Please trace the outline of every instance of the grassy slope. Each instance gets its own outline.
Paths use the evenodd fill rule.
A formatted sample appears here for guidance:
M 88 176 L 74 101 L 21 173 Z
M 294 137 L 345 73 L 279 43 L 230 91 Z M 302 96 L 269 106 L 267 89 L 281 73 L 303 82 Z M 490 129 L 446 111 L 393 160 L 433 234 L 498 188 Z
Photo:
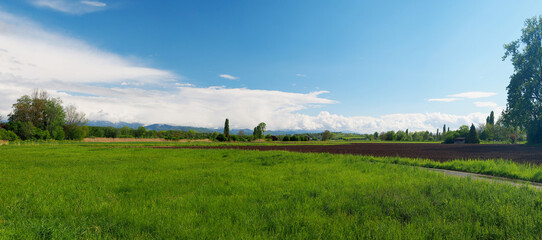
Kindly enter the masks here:
M 264 152 L 229 150 L 209 150 L 121 148 L 103 145 L 0 146 L 0 238 L 122 238 L 140 239 L 159 238 L 307 238 L 372 238 L 387 239 L 410 238 L 482 238 L 515 238 L 519 239 L 538 238 L 542 233 L 542 193 L 526 188 L 456 178 L 411 167 L 381 163 L 370 157 L 278 152 Z

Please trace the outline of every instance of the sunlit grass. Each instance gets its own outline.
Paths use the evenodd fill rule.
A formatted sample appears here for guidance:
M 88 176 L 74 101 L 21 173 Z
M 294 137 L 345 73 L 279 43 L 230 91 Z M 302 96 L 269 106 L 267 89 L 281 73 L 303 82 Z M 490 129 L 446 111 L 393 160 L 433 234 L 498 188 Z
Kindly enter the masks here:
M 527 187 L 520 187 L 452 177 L 418 168 L 393 164 L 393 158 L 377 158 L 347 155 L 309 154 L 274 151 L 267 152 L 232 150 L 124 148 L 114 145 L 69 145 L 0 146 L 0 238 L 9 239 L 88 239 L 204 239 L 233 238 L 238 239 L 269 238 L 340 239 L 348 238 L 383 239 L 463 239 L 468 238 L 491 239 L 521 239 L 538 238 L 542 233 L 542 193 Z

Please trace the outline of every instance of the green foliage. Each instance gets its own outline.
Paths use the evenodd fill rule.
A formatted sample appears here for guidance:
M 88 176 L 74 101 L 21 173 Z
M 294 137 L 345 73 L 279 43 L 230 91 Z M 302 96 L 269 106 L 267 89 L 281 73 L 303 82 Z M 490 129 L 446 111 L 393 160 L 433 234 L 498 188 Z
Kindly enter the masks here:
M 494 111 L 491 111 L 488 121 L 488 125 L 493 125 L 495 124 L 494 117 Z
M 331 139 L 332 138 L 332 134 L 329 130 L 325 130 L 322 134 L 322 141 L 327 141 Z
M 120 135 L 120 130 L 116 128 L 112 127 L 106 127 L 104 130 L 104 137 L 109 138 L 118 138 Z
M 66 125 L 64 128 L 65 136 L 67 140 L 74 140 L 78 141 L 83 140 L 86 135 L 88 131 L 88 128 L 85 126 L 72 125 L 74 124 L 70 125 Z
M 212 139 L 216 139 L 219 134 L 217 133 L 219 132 L 214 131 L 216 132 L 212 132 L 214 133 L 209 137 Z
M 480 142 L 478 135 L 478 134 L 474 125 L 473 123 L 470 128 L 469 132 L 465 140 L 465 143 L 470 144 L 479 144 Z
M 506 172 L 512 175 L 541 175 L 541 168 L 535 165 L 530 168 L 504 161 L 460 161 L 441 163 L 424 160 L 343 155 L 244 151 L 233 150 L 155 149 L 115 147 L 108 145 L 83 146 L 79 145 L 49 146 L 2 146 L 0 153 L 0 200 L 0 238 L 11 239 L 296 239 L 537 239 L 542 233 L 539 223 L 542 215 L 541 193 L 530 188 L 459 178 L 399 164 L 464 168 L 484 172 Z
M 225 136 L 224 134 L 218 134 L 216 138 L 217 141 L 223 142 L 228 140 Z
M 32 139 L 41 140 L 46 140 L 51 139 L 50 133 L 46 130 L 44 130 L 37 128 L 34 127 L 34 132 L 35 134 Z
M 403 131 L 399 130 L 395 135 L 395 140 L 398 141 L 408 141 L 408 135 Z
M 456 138 L 460 137 L 460 134 L 456 131 L 447 131 L 444 142 L 446 144 L 453 144 L 455 139 Z
M 479 137 L 484 140 L 491 141 L 495 140 L 495 129 L 496 129 L 495 125 L 487 124 L 486 124 L 481 136 Z M 498 125 L 497 128 L 499 127 Z
M 61 126 L 57 126 L 53 129 L 51 137 L 56 140 L 60 141 L 65 139 L 65 134 L 64 130 Z
M 469 126 L 465 125 L 462 125 L 457 131 L 457 132 L 459 135 L 459 137 L 467 138 L 468 135 L 470 130 Z
M 14 123 L 14 124 L 20 122 L 24 124 L 22 132 L 16 131 L 17 134 L 25 134 L 18 136 L 22 139 L 34 139 L 36 138 L 41 139 L 45 138 L 47 134 L 38 131 L 38 136 L 34 136 L 33 131 L 27 123 L 31 123 L 32 127 L 49 132 L 49 136 L 53 135 L 53 131 L 58 127 L 62 127 L 64 124 L 66 115 L 62 106 L 61 105 L 62 101 L 60 99 L 49 97 L 46 91 L 34 90 L 31 96 L 25 95 L 18 99 L 16 103 L 12 105 L 13 110 L 11 114 L 9 114 L 9 122 Z
M 390 131 L 386 132 L 385 136 L 385 140 L 388 141 L 395 141 L 396 139 L 396 135 L 395 131 L 391 130 L 393 131 Z
M 230 139 L 230 132 L 229 123 L 229 119 L 226 118 L 225 122 L 224 131 L 224 135 L 229 142 Z
M 127 126 L 125 126 L 119 129 L 120 133 L 120 137 L 123 138 L 133 138 L 135 134 L 133 129 Z
M 12 131 L 7 130 L 2 128 L 0 128 L 0 140 L 2 140 L 15 141 L 19 139 L 17 135 Z
M 259 124 L 254 128 L 253 134 L 253 138 L 256 139 L 262 139 L 264 137 L 264 133 L 266 130 L 266 124 L 263 122 Z
M 17 135 L 23 140 L 31 140 L 35 138 L 35 135 L 36 129 L 32 123 L 33 122 L 21 122 L 23 123 L 18 122 L 18 127 L 16 130 Z
M 522 30 L 522 36 L 517 40 L 505 45 L 505 53 L 503 60 L 510 57 L 515 72 L 510 76 L 511 82 L 507 87 L 507 106 L 502 117 L 503 121 L 507 125 L 524 128 L 527 130 L 527 138 L 530 143 L 542 143 L 542 75 L 540 75 L 542 62 L 542 16 L 527 19 Z
M 147 131 L 145 127 L 144 126 L 140 126 L 136 131 L 135 129 L 134 136 L 137 138 L 143 138 L 147 137 Z

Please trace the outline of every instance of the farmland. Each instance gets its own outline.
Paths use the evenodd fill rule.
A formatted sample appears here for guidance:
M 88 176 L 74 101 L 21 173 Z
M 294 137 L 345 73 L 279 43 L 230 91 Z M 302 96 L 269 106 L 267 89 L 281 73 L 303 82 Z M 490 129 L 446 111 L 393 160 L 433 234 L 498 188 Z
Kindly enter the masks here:
M 184 239 L 249 238 L 301 238 L 308 239 L 370 238 L 387 239 L 410 238 L 436 238 L 521 239 L 538 238 L 542 232 L 542 193 L 527 186 L 521 187 L 454 177 L 413 167 L 387 163 L 386 158 L 355 155 L 337 155 L 326 153 L 302 153 L 279 151 L 250 151 L 235 149 L 163 149 L 139 147 L 134 143 L 127 147 L 119 144 L 11 145 L 0 147 L 0 239 L 18 238 L 23 239 L 91 238 L 110 239 L 118 238 L 145 239 L 179 238 Z
M 226 148 L 250 150 L 277 150 L 301 152 L 313 152 L 343 154 L 352 154 L 391 157 L 422 158 L 434 160 L 443 162 L 458 159 L 466 160 L 473 159 L 502 159 L 511 160 L 521 163 L 533 163 L 538 164 L 542 163 L 542 148 L 538 146 L 518 145 L 489 144 L 479 145 L 464 144 L 454 145 L 446 144 L 406 143 L 362 143 L 340 144 L 328 144 L 324 145 L 320 144 L 305 145 L 302 143 L 294 146 L 283 145 L 259 146 L 246 144 L 242 146 L 231 145 L 215 146 L 218 148 Z M 200 147 L 205 148 L 205 146 Z

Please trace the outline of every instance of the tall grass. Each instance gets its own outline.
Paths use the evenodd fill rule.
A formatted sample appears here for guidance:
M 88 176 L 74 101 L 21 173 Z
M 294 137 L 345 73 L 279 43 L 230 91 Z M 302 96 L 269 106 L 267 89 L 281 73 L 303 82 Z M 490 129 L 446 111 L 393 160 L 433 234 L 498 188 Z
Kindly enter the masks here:
M 482 174 L 521 180 L 542 183 L 542 166 L 536 164 L 526 163 L 519 163 L 507 160 L 499 159 L 481 160 L 477 159 L 463 160 L 456 160 L 441 162 L 425 159 L 404 158 L 398 157 L 366 157 L 366 161 L 398 164 L 403 165 L 416 166 L 428 168 L 442 169 L 459 171 Z
M 228 239 L 421 239 L 530 239 L 539 238 L 542 233 L 542 193 L 527 187 L 520 187 L 453 177 L 412 167 L 384 163 L 390 159 L 343 155 L 227 150 L 123 148 L 106 145 L 41 145 L 37 146 L 0 146 L 0 239 Z

